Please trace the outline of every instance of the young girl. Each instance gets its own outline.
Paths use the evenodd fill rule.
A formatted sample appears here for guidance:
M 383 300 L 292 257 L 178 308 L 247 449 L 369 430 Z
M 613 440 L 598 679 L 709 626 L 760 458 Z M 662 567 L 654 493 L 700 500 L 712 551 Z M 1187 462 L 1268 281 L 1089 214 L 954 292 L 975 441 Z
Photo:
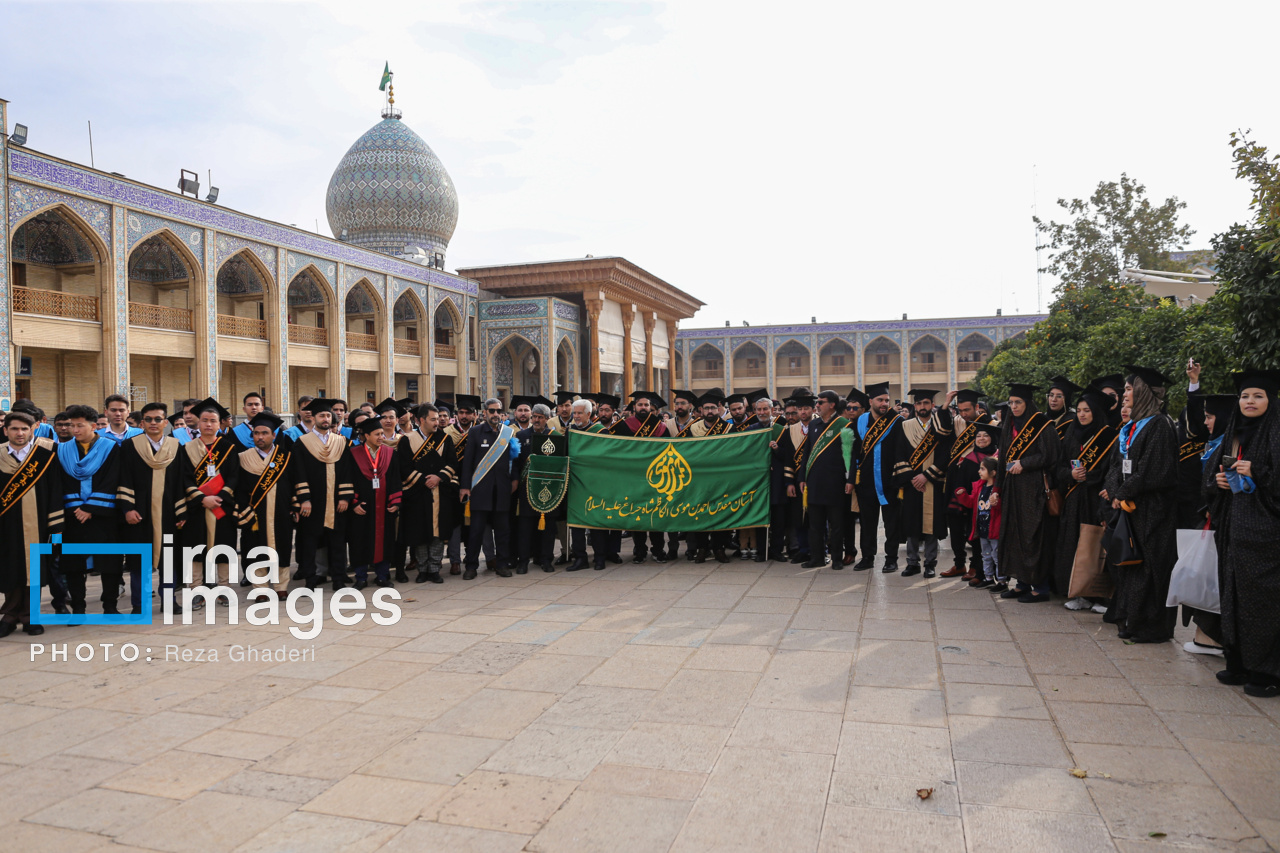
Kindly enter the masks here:
M 998 540 L 1001 516 L 999 491 L 995 486 L 999 463 L 995 457 L 989 456 L 982 459 L 979 469 L 979 480 L 974 482 L 968 494 L 962 489 L 956 489 L 956 501 L 972 510 L 972 524 L 971 537 L 979 540 L 982 555 L 984 578 L 970 583 L 973 588 L 988 588 L 994 593 L 1008 589 L 1006 577 L 1000 573 L 998 562 Z

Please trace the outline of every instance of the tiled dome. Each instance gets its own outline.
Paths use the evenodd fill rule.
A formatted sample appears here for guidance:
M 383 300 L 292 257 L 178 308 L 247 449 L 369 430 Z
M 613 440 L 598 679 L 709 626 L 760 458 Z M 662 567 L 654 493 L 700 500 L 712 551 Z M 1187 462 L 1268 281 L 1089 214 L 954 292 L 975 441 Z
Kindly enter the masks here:
M 444 253 L 455 229 L 458 215 L 458 203 L 455 187 L 443 164 L 427 144 L 398 118 L 385 118 L 360 137 L 345 154 L 329 182 L 326 200 L 327 217 L 333 234 L 339 237 L 345 227 L 348 242 L 391 255 L 400 255 L 407 246 L 421 246 L 427 253 Z

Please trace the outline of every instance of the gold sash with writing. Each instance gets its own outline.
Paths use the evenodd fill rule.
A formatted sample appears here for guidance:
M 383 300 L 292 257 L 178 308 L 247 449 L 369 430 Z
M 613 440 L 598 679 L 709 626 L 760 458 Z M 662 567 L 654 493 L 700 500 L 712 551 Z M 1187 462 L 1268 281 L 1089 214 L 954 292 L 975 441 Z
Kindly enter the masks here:
M 1110 426 L 1103 426 L 1098 431 L 1082 448 L 1078 457 L 1085 471 L 1092 471 L 1108 454 L 1118 437 L 1118 432 Z M 1077 481 L 1072 484 L 1065 494 L 1064 498 L 1072 493 L 1072 492 L 1085 481 Z
M 152 528 L 153 562 L 156 567 L 160 565 L 163 536 L 163 504 L 164 482 L 168 467 L 176 458 L 177 451 L 181 446 L 177 439 L 170 436 L 163 436 L 160 449 L 153 452 L 149 437 L 143 434 L 130 439 L 139 457 L 152 472 L 151 479 L 150 521 Z
M 271 457 L 264 459 L 255 447 L 239 453 L 240 465 L 247 474 L 258 478 L 250 494 L 249 505 L 246 509 L 255 513 L 253 530 L 264 529 L 259 525 L 265 525 L 266 545 L 272 549 L 276 548 L 274 521 L 278 496 L 275 487 L 286 469 L 291 454 L 280 447 L 276 446 Z M 262 513 L 256 512 L 265 499 L 266 504 Z
M 908 459 L 908 467 L 912 470 L 923 470 L 925 462 L 932 454 L 938 443 L 938 438 L 935 432 L 931 429 L 924 427 L 925 433 Z
M 634 437 L 649 437 L 662 423 L 662 419 L 655 413 L 651 412 L 634 432 Z
M 32 489 L 46 473 L 55 455 L 55 441 L 45 438 L 33 438 L 33 446 L 22 464 L 8 452 L 0 450 L 0 472 L 9 476 L 9 481 L 0 493 L 0 516 L 16 505 L 21 505 L 22 518 L 23 556 L 30 555 L 31 545 L 39 541 L 39 510 L 37 498 Z
M 1039 435 L 1050 423 L 1042 413 L 1036 411 L 1028 419 L 1011 444 L 1003 461 L 1009 463 L 1018 460 L 1023 453 L 1029 448 Z
M 985 415 L 980 415 L 979 419 L 967 425 L 965 429 L 958 435 L 953 446 L 949 462 L 949 466 L 958 464 L 972 449 L 975 443 L 978 425 L 988 423 L 990 419 Z

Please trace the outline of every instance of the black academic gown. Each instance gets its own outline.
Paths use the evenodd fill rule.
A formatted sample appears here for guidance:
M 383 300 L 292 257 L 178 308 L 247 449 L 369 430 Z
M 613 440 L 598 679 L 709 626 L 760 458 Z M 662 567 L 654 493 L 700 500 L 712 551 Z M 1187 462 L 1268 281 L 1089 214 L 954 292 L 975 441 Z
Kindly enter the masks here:
M 1000 491 L 1001 522 L 999 538 L 999 564 L 1002 571 L 1017 579 L 1020 586 L 1041 587 L 1049 582 L 1048 566 L 1042 562 L 1048 514 L 1045 490 L 1045 475 L 1057 462 L 1062 447 L 1054 426 L 1040 415 L 1041 427 L 1016 461 L 1021 461 L 1022 474 L 1007 473 L 1011 447 L 1021 433 L 1014 425 L 1014 418 L 1009 415 L 1002 429 L 998 453 L 1001 463 L 998 469 L 997 485 Z M 1025 414 L 1024 427 L 1033 415 Z
M 1157 413 L 1138 431 L 1127 453 L 1132 465 L 1131 474 L 1124 474 L 1119 440 L 1113 452 L 1116 456 L 1105 480 L 1108 493 L 1113 499 L 1135 502 L 1136 507 L 1130 515 L 1131 530 L 1143 555 L 1141 565 L 1118 566 L 1117 587 L 1114 602 L 1116 619 L 1136 638 L 1158 641 L 1171 638 L 1176 620 L 1176 608 L 1165 607 L 1171 574 L 1177 559 L 1176 533 L 1177 485 L 1177 441 L 1174 427 L 1168 416 Z M 1127 436 L 1133 423 L 1122 428 L 1121 437 Z
M 457 523 L 456 485 L 456 453 L 452 438 L 443 431 L 439 430 L 424 438 L 419 432 L 410 433 L 401 441 L 402 453 L 401 466 L 403 494 L 399 519 L 404 543 L 411 547 L 429 544 L 436 538 L 449 539 Z M 427 488 L 426 478 L 435 475 L 441 481 L 435 489 Z
M 903 422 L 901 417 L 889 427 L 873 448 L 866 439 L 878 420 L 873 413 L 863 413 L 854 424 L 854 433 L 857 440 L 854 456 L 858 467 L 850 473 L 850 481 L 854 484 L 861 514 L 869 518 L 882 517 L 884 522 L 886 545 L 904 542 L 906 530 L 901 513 L 902 491 L 895 483 L 895 471 L 909 458 L 911 447 L 903 432 Z M 874 553 L 867 545 L 869 541 L 874 547 L 875 531 L 863 539 L 864 556 Z M 883 494 L 888 504 L 881 505 L 876 486 L 877 466 L 880 475 Z M 863 418 L 867 419 L 867 436 L 862 435 L 860 426 Z M 898 418 L 898 413 L 891 409 L 886 413 L 885 418 Z M 877 460 L 876 447 L 880 451 Z
M 1058 520 L 1058 529 L 1051 580 L 1054 592 L 1062 596 L 1067 596 L 1082 524 L 1099 525 L 1104 523 L 1110 511 L 1109 504 L 1104 504 L 1099 493 L 1103 488 L 1113 460 L 1113 448 L 1116 432 L 1105 423 L 1097 424 L 1095 429 L 1084 428 L 1077 422 L 1068 429 L 1063 441 L 1063 452 L 1055 468 L 1055 480 L 1064 495 L 1062 513 Z M 1085 481 L 1076 482 L 1071 474 L 1071 460 L 1080 460 L 1086 444 L 1092 452 L 1101 454 L 1094 465 L 1087 468 Z
M 308 499 L 312 506 L 310 516 L 299 518 L 296 529 L 299 544 L 298 551 L 302 553 L 304 536 L 318 543 L 327 529 L 343 536 L 348 513 L 337 512 L 337 503 L 350 500 L 353 494 L 351 473 L 347 465 L 345 451 L 349 446 L 345 438 L 331 432 L 329 442 L 342 442 L 342 452 L 332 451 L 336 457 L 327 462 L 317 457 L 313 450 L 314 445 L 305 435 L 293 444 L 294 461 L 301 467 L 296 477 L 308 484 Z
M 161 565 L 164 533 L 175 534 L 177 506 L 184 493 L 182 485 L 179 457 L 184 453 L 183 447 L 171 436 L 164 437 L 161 449 L 157 453 L 145 433 L 122 442 L 117 451 L 121 458 L 117 504 L 120 514 L 119 534 L 121 541 L 153 544 L 153 568 Z M 135 510 L 142 518 L 138 524 L 128 524 L 124 515 Z
M 945 409 L 937 409 L 930 415 L 926 436 L 919 441 L 926 441 L 928 433 L 937 436 L 932 455 L 921 460 L 913 467 L 912 462 L 917 446 L 913 446 L 907 436 L 909 422 L 901 427 L 907 447 L 907 457 L 901 461 L 894 478 L 895 486 L 902 491 L 903 523 L 906 535 L 945 538 L 947 534 L 946 508 L 949 501 L 945 488 L 946 476 L 954 434 L 951 413 Z M 912 483 L 915 475 L 923 474 L 927 480 L 924 492 L 917 490 Z
M 56 457 L 54 440 L 35 437 L 33 446 L 21 464 L 7 452 L 7 448 L 0 447 L 0 508 L 5 510 L 0 517 L 0 552 L 7 556 L 0 563 L 0 591 L 18 590 L 28 585 L 30 545 L 38 543 L 48 543 L 52 534 L 61 532 L 64 518 L 62 473 Z M 42 585 L 47 585 L 49 576 L 47 568 L 42 573 Z
M 241 452 L 239 456 L 241 469 L 237 493 L 237 513 L 240 532 L 241 557 L 246 567 L 250 561 L 248 555 L 252 549 L 264 546 L 275 549 L 283 574 L 292 561 L 293 518 L 299 503 L 310 497 L 307 481 L 300 479 L 301 466 L 290 449 L 273 444 L 270 457 L 264 459 L 255 447 Z
M 518 513 L 519 517 L 532 517 L 536 519 L 542 514 L 532 507 L 528 495 L 526 475 L 530 456 L 567 456 L 567 437 L 558 435 L 551 432 L 537 433 L 530 427 L 519 432 L 516 436 L 521 445 L 520 457 L 517 462 L 521 483 L 517 491 Z M 563 500 L 554 511 L 546 516 L 548 522 L 561 520 L 567 514 L 566 505 Z M 549 449 L 545 446 L 549 440 L 552 444 Z
M 1202 491 L 1202 458 L 1210 432 L 1205 425 L 1203 394 L 1198 391 L 1189 392 L 1187 405 L 1182 412 L 1177 425 L 1178 457 L 1178 496 L 1177 505 L 1178 527 L 1184 529 L 1203 528 L 1205 500 Z
M 345 465 L 350 473 L 354 496 L 347 521 L 347 538 L 351 563 L 355 567 L 375 564 L 390 560 L 397 545 L 397 517 L 402 498 L 402 483 L 400 469 L 400 455 L 397 451 L 385 446 L 378 449 L 378 467 L 374 469 L 365 444 L 347 448 Z M 357 507 L 364 509 L 364 514 L 355 513 Z M 378 489 L 374 488 L 374 478 L 378 480 Z
M 177 461 L 180 472 L 180 494 L 175 508 L 177 519 L 185 522 L 181 532 L 182 545 L 187 548 L 203 544 L 207 550 L 216 545 L 228 545 L 234 547 L 237 543 L 238 524 L 236 515 L 235 492 L 239 482 L 239 445 L 232 439 L 220 435 L 212 445 L 206 446 L 199 437 L 180 448 Z M 223 484 L 217 495 L 223 499 L 222 508 L 224 515 L 220 519 L 201 505 L 206 494 L 199 489 L 207 480 L 207 464 L 215 464 L 217 474 L 222 477 Z M 197 557 L 194 562 L 203 563 L 203 557 Z
M 810 460 L 824 431 L 839 430 L 846 428 L 849 422 L 840 415 L 825 423 L 818 419 L 812 422 L 804 443 L 800 469 L 796 476 L 805 483 L 805 501 L 807 506 L 827 506 L 848 505 L 849 499 L 845 491 L 848 475 L 848 468 L 845 461 L 846 449 L 843 443 L 850 440 L 848 436 L 836 437 L 830 445 L 816 455 L 811 466 Z
M 113 501 L 111 507 L 84 504 L 77 507 L 65 505 L 63 533 L 65 543 L 95 543 L 116 541 L 118 510 Z M 112 442 L 113 448 L 91 479 L 91 492 L 114 496 L 118 493 L 121 454 L 119 444 L 110 439 L 98 437 L 95 442 L 104 440 Z M 81 490 L 81 483 L 64 468 L 60 466 L 63 495 L 77 495 Z M 79 507 L 91 516 L 82 523 L 75 518 L 75 511 Z M 75 445 L 79 458 L 84 459 L 85 453 L 77 441 Z

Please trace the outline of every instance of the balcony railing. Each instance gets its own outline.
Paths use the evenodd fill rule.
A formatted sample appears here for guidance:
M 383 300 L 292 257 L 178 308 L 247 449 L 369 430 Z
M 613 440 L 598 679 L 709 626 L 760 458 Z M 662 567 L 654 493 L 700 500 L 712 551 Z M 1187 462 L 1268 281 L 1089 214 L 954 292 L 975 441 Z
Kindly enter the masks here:
M 192 312 L 188 309 L 182 309 L 144 303 L 128 302 L 130 325 L 153 328 L 189 332 L 193 331 L 192 320 Z
M 419 356 L 421 352 L 419 341 L 402 338 L 394 338 L 394 354 L 414 356 Z
M 93 321 L 99 321 L 97 297 L 83 296 L 48 290 L 13 287 L 13 312 L 43 315 Z
M 377 351 L 378 347 L 376 335 L 347 331 L 346 336 L 347 349 L 366 351 Z
M 250 318 L 218 314 L 217 319 L 217 333 L 220 335 L 264 340 L 268 339 L 267 321 Z
M 766 378 L 766 370 L 762 367 L 747 367 L 739 368 L 735 367 L 734 372 L 735 378 Z
M 701 379 L 721 379 L 725 376 L 723 368 L 717 369 L 692 369 L 691 374 L 692 378 L 696 380 Z
M 457 354 L 456 345 L 436 343 L 434 346 L 434 354 L 436 358 L 449 359 L 456 359 Z
M 328 346 L 328 330 L 324 328 L 289 324 L 288 329 L 289 342 L 293 343 L 318 346 Z
M 808 366 L 802 367 L 779 367 L 777 371 L 778 376 L 794 377 L 809 376 L 811 371 Z

